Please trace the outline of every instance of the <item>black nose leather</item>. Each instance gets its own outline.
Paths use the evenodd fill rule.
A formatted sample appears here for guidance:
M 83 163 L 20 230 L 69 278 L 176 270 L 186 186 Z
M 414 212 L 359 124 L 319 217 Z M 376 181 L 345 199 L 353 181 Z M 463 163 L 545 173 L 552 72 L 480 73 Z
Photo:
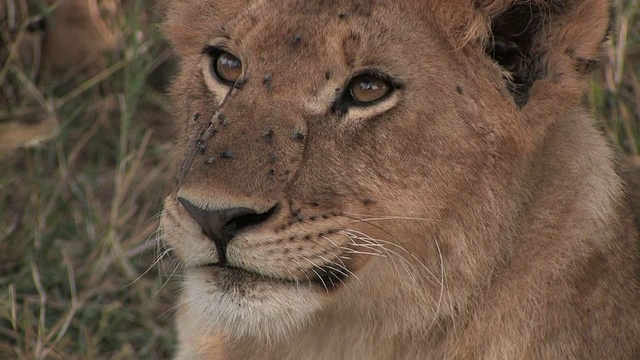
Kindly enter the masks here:
M 239 230 L 262 222 L 268 218 L 273 212 L 275 207 L 264 213 L 260 214 L 253 210 L 248 208 L 241 207 L 218 210 L 211 210 L 203 209 L 195 205 L 183 198 L 178 197 L 178 199 L 192 217 L 200 226 L 207 237 L 213 241 L 218 252 L 219 262 L 220 266 L 226 264 L 226 248 L 228 244 Z

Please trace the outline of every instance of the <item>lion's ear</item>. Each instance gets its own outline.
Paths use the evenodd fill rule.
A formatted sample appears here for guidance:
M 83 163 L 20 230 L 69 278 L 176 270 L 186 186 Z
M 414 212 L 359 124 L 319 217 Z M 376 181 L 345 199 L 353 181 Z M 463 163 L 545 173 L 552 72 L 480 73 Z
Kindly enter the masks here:
M 534 98 L 533 84 L 541 80 L 547 80 L 575 93 L 575 101 L 579 101 L 586 87 L 586 76 L 597 66 L 602 50 L 602 45 L 609 37 L 615 17 L 614 5 L 612 0 L 478 0 L 474 1 L 476 17 L 485 24 L 467 30 L 466 38 L 484 46 L 488 55 L 501 65 L 510 79 L 509 86 L 518 105 L 522 107 Z
M 247 6 L 250 0 L 226 0 L 222 1 L 190 0 L 165 0 L 161 7 L 166 15 L 166 19 L 162 26 L 162 29 L 164 33 L 179 54 L 186 55 L 198 53 L 209 39 L 214 29 L 222 22 L 233 18 Z

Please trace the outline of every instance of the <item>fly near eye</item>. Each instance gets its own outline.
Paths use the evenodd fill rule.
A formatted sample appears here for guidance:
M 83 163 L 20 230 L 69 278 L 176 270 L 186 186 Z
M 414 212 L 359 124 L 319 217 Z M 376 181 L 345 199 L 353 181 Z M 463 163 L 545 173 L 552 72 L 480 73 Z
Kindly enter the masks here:
M 353 99 L 357 103 L 365 105 L 376 101 L 387 95 L 391 90 L 391 86 L 384 80 L 374 77 L 366 75 L 360 75 L 352 79 L 349 88 L 350 94 Z
M 230 53 L 225 51 L 221 51 L 212 57 L 211 62 L 212 69 L 216 77 L 227 84 L 233 84 L 241 77 L 243 69 L 242 64 L 238 58 Z

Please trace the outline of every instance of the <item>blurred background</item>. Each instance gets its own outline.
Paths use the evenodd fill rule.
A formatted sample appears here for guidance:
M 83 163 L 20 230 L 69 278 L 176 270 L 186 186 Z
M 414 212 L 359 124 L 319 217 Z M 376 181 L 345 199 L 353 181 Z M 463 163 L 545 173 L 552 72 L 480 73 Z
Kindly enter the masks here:
M 129 359 L 168 359 L 175 349 L 175 336 L 172 326 L 173 300 L 177 291 L 177 267 L 157 241 L 158 214 L 172 178 L 172 138 L 174 133 L 166 87 L 177 65 L 157 26 L 162 17 L 160 8 L 151 0 L 0 0 L 0 359 Z M 640 18 L 637 0 L 619 1 L 618 34 L 604 53 L 603 66 L 592 76 L 592 88 L 585 99 L 603 132 L 626 153 L 630 164 L 640 165 Z

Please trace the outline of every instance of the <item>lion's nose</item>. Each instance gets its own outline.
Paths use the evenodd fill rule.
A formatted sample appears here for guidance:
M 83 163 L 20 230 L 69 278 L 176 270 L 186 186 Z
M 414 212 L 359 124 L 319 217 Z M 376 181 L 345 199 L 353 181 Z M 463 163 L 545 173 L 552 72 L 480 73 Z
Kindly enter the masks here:
M 204 209 L 193 204 L 184 198 L 179 197 L 177 198 L 191 216 L 201 227 L 206 236 L 213 241 L 218 251 L 219 265 L 224 265 L 227 263 L 226 258 L 226 248 L 228 244 L 238 231 L 247 227 L 261 223 L 271 216 L 275 209 L 275 206 L 268 211 L 263 213 L 259 213 L 249 208 L 240 207 L 218 210 L 210 210 Z

